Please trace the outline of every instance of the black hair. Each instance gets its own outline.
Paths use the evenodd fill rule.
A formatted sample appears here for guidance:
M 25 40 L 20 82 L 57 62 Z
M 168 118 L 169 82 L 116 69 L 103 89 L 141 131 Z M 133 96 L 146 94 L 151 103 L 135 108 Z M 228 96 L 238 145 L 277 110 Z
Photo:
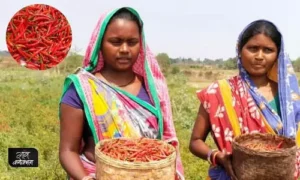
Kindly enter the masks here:
M 273 23 L 265 20 L 258 20 L 253 22 L 252 22 L 250 26 L 244 31 L 240 40 L 238 49 L 239 53 L 240 53 L 243 47 L 249 40 L 249 39 L 258 34 L 263 34 L 267 36 L 272 39 L 272 40 L 275 44 L 277 46 L 278 52 L 279 53 L 280 51 L 282 35 L 281 34 Z
M 109 24 L 113 21 L 117 19 L 123 19 L 136 22 L 139 28 L 139 31 L 141 34 L 142 30 L 142 25 L 140 21 L 137 16 L 132 13 L 131 11 L 126 8 L 122 8 L 118 10 L 112 17 L 109 23 Z

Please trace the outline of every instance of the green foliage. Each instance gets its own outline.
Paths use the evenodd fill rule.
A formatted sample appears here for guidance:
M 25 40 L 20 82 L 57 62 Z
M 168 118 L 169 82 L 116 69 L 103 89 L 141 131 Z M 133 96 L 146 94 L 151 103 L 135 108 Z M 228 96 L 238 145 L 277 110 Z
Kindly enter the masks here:
M 75 53 L 71 53 L 71 55 L 69 56 L 58 66 L 59 70 L 65 73 L 70 73 L 74 71 L 77 67 L 82 67 L 83 56 L 79 55 Z
M 300 72 L 300 57 L 298 58 L 294 61 L 292 61 L 292 62 L 294 69 L 296 72 Z
M 172 67 L 171 73 L 174 74 L 176 74 L 180 72 L 180 70 L 178 66 L 173 66 L 175 67 Z
M 196 91 L 197 89 L 187 86 L 187 79 L 182 74 L 178 74 L 168 79 L 168 84 L 170 95 L 173 114 L 173 119 L 175 124 L 177 136 L 178 136 L 180 144 L 180 151 L 183 164 L 184 168 L 185 176 L 187 180 L 201 180 L 206 179 L 207 175 L 208 167 L 208 163 L 196 157 L 190 153 L 189 148 L 189 143 L 192 130 L 198 111 L 199 106 L 200 104 L 198 98 L 197 100 Z M 211 146 L 215 147 L 213 144 L 212 137 L 211 139 L 210 135 L 206 142 Z
M 188 67 L 191 67 L 189 68 L 196 69 L 201 69 L 203 67 L 199 65 L 192 65 Z
M 229 58 L 228 60 L 224 62 L 223 67 L 223 68 L 228 70 L 237 69 L 237 59 L 235 58 Z
M 171 63 L 182 64 L 186 65 L 184 64 L 190 65 L 189 67 L 193 69 L 201 69 L 214 68 L 228 70 L 232 70 L 237 69 L 237 59 L 235 58 L 229 58 L 226 60 L 220 59 L 213 59 L 205 58 L 201 61 L 199 57 L 197 60 L 190 58 L 170 58 Z
M 0 132 L 1 130 L 0 139 L 0 179 L 64 179 L 66 176 L 60 165 L 58 158 L 59 129 L 58 112 L 58 104 L 63 81 L 63 77 L 57 78 L 49 76 L 45 76 L 42 72 L 36 72 L 24 70 L 21 67 L 18 72 L 16 72 L 1 69 L 0 73 L 1 75 L 0 86 Z M 7 162 L 8 152 L 7 153 L 8 147 L 35 147 L 39 152 L 39 168 L 13 168 L 9 166 Z M 2 83 L 2 79 L 4 79 L 11 76 L 13 81 Z M 27 76 L 23 77 L 22 78 L 22 74 Z M 1 129 L 6 126 L 5 130 Z
M 196 90 L 191 88 L 187 87 L 186 82 L 187 82 L 186 78 L 182 74 L 178 74 L 168 79 L 168 84 L 171 100 L 172 108 L 174 119 L 174 121 L 180 124 L 180 126 L 190 131 L 193 125 L 194 118 L 196 117 L 199 104 L 199 102 L 196 98 Z
M 169 54 L 163 53 L 159 53 L 156 57 L 157 60 L 159 64 L 161 69 L 162 69 L 162 71 L 166 72 L 169 68 L 171 63 L 170 59 L 168 55 Z

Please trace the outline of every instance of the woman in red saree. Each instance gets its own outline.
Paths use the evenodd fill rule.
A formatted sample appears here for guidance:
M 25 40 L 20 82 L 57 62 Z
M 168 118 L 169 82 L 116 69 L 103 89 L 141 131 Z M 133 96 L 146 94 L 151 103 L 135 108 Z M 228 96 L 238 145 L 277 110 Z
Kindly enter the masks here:
M 234 172 L 231 165 L 231 143 L 234 137 L 246 133 L 270 133 L 277 134 L 296 139 L 298 146 L 300 145 L 299 140 L 298 126 L 300 119 L 300 101 L 298 82 L 290 60 L 285 53 L 282 35 L 274 24 L 265 20 L 259 20 L 253 22 L 246 27 L 239 37 L 237 47 L 239 75 L 226 80 L 219 80 L 196 94 L 201 102 L 198 114 L 194 127 L 190 143 L 190 151 L 195 155 L 212 163 L 209 172 L 209 179 L 216 180 L 223 180 L 236 179 Z M 212 150 L 209 146 L 205 144 L 205 139 L 210 131 L 218 148 L 217 150 Z M 298 162 L 296 165 L 295 179 L 298 177 Z

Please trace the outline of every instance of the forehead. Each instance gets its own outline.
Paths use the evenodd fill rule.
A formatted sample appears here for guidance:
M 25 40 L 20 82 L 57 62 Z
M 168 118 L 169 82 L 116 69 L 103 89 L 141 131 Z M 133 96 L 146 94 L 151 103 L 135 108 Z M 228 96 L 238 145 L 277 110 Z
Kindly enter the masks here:
M 138 37 L 139 35 L 139 28 L 136 22 L 131 20 L 122 19 L 118 18 L 119 19 L 113 19 L 109 24 L 107 27 L 105 34 L 107 36 L 112 37 L 110 36 L 125 37 Z
M 258 34 L 250 38 L 246 44 L 246 45 L 250 45 L 265 46 L 269 46 L 267 47 L 273 46 L 271 47 L 275 46 L 276 48 L 276 45 L 272 39 L 264 34 Z

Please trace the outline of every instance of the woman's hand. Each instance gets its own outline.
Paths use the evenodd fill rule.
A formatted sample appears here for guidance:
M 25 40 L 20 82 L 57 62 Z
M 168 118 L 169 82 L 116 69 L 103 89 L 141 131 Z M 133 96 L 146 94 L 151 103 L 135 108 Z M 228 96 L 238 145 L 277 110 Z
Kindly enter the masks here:
M 219 152 L 216 156 L 216 160 L 218 165 L 220 165 L 225 168 L 226 172 L 228 173 L 232 180 L 238 180 L 233 170 L 232 165 L 232 156 L 222 152 Z

